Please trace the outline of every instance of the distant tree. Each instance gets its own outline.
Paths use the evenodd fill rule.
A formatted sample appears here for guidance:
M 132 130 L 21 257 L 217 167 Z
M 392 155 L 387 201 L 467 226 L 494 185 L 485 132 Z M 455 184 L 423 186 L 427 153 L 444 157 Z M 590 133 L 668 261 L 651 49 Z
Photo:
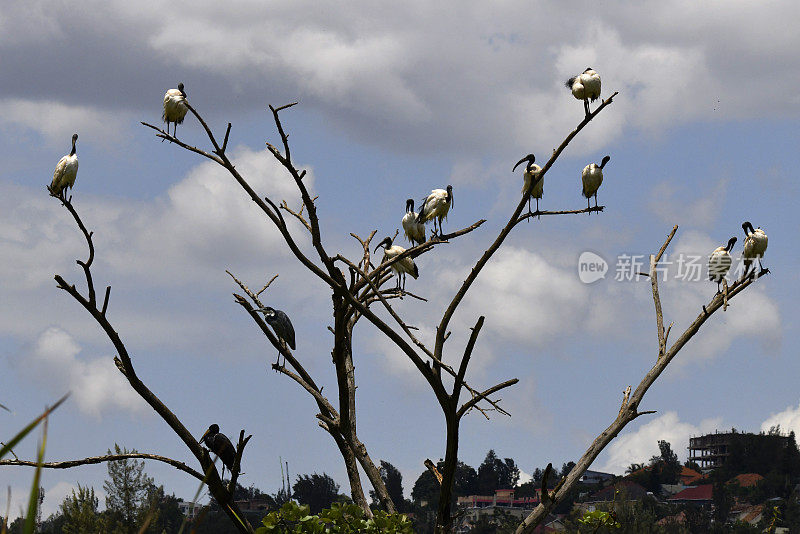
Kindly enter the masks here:
M 180 509 L 178 504 L 180 501 L 174 494 L 170 495 L 166 495 L 163 486 L 150 485 L 147 494 L 147 509 L 144 513 L 144 518 L 150 517 L 149 528 L 144 532 L 149 533 L 156 534 L 177 532 L 183 522 L 184 516 Z
M 509 458 L 502 460 L 498 458 L 494 450 L 490 448 L 483 462 L 479 467 L 477 473 L 478 493 L 482 495 L 492 495 L 498 489 L 514 488 L 519 478 L 519 470 L 513 459 Z
M 699 472 L 703 471 L 700 465 L 693 461 L 688 460 L 682 465 L 687 468 L 691 469 L 695 471 Z
M 71 495 L 68 495 L 60 505 L 60 510 L 64 520 L 62 530 L 64 534 L 79 534 L 91 532 L 99 532 L 102 523 L 98 508 L 99 502 L 92 487 L 84 487 L 79 484 L 78 491 L 72 490 Z
M 625 473 L 628 474 L 632 474 L 644 468 L 644 464 L 640 463 L 632 463 L 626 468 Z
M 571 461 L 566 463 L 562 464 L 562 466 L 560 474 L 561 477 L 566 477 L 569 473 L 575 466 L 575 462 Z
M 311 475 L 300 475 L 292 488 L 293 492 L 293 496 L 299 503 L 309 505 L 312 514 L 316 514 L 326 508 L 330 508 L 332 503 L 340 499 L 339 490 L 339 486 L 331 477 L 324 473 L 321 475 L 315 473 Z
M 397 468 L 387 461 L 381 460 L 380 474 L 386 486 L 388 493 L 395 505 L 397 512 L 402 513 L 407 512 L 410 504 L 406 500 L 403 494 L 402 479 L 402 475 Z M 369 491 L 372 502 L 372 506 L 376 508 L 380 508 L 380 503 L 377 495 L 374 490 Z
M 681 466 L 676 453 L 672 451 L 670 443 L 664 440 L 659 440 L 658 444 L 660 452 L 660 468 L 659 472 L 660 476 L 660 480 L 662 484 L 674 484 L 678 482 L 678 478 L 681 471 Z
M 107 464 L 108 478 L 104 483 L 103 487 L 107 495 L 105 501 L 110 523 L 110 530 L 115 533 L 132 534 L 137 534 L 146 514 L 151 508 L 148 499 L 153 481 L 144 471 L 144 462 L 127 458 L 120 460 L 112 461 Z M 126 454 L 135 450 L 130 451 L 115 444 L 115 454 Z M 113 454 L 109 449 L 108 454 Z

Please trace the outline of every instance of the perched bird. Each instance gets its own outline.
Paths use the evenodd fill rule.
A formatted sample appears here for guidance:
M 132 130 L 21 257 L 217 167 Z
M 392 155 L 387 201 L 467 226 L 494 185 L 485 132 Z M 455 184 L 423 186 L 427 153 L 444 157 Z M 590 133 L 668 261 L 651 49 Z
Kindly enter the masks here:
M 420 244 L 426 242 L 425 233 L 425 228 L 424 224 L 418 221 L 418 214 L 414 210 L 414 203 L 413 199 L 407 199 L 406 204 L 406 213 L 402 220 L 402 226 L 407 239 L 413 246 L 415 243 Z
M 233 473 L 233 466 L 235 459 L 236 451 L 232 443 L 227 436 L 219 432 L 219 426 L 216 424 L 212 424 L 199 440 L 199 442 L 205 444 L 209 450 L 217 455 L 223 461 L 223 477 L 224 475 L 224 468 L 226 467 Z
M 176 136 L 177 125 L 183 122 L 185 116 L 188 110 L 186 103 L 186 95 L 183 83 L 179 83 L 177 89 L 170 89 L 164 95 L 162 119 L 167 125 L 167 134 L 169 134 L 169 122 L 174 123 L 174 136 Z
M 78 159 L 76 153 L 76 142 L 79 134 L 75 133 L 72 137 L 72 147 L 70 153 L 62 157 L 57 164 L 53 175 L 53 179 L 49 188 L 52 193 L 57 196 L 61 196 L 66 188 L 72 188 L 75 182 L 78 169 Z
M 266 321 L 272 328 L 279 340 L 289 346 L 292 350 L 296 350 L 295 337 L 295 333 L 291 322 L 287 314 L 280 310 L 274 309 L 270 307 L 265 307 L 254 310 L 263 313 Z M 280 361 L 280 351 L 278 357 L 278 364 Z
M 528 162 L 525 168 L 524 177 L 524 184 L 522 190 L 524 196 L 531 186 L 532 180 L 534 184 L 533 188 L 530 192 L 530 196 L 528 198 L 529 213 L 531 213 L 530 202 L 530 197 L 536 198 L 537 212 L 539 211 L 538 200 L 542 198 L 543 194 L 543 178 L 538 179 L 539 172 L 541 171 L 541 166 L 534 164 L 535 160 L 534 154 L 529 154 L 523 158 L 513 167 L 512 172 L 516 170 L 517 166 L 526 161 Z
M 594 196 L 595 200 L 595 207 L 597 207 L 597 192 L 603 181 L 603 168 L 610 160 L 610 156 L 606 155 L 602 160 L 600 166 L 593 162 L 585 167 L 582 172 L 583 196 L 587 197 L 587 208 L 590 208 L 589 198 Z
M 419 275 L 418 269 L 411 257 L 405 257 L 392 265 L 391 269 L 397 274 L 398 280 L 397 288 L 401 290 L 401 279 L 402 281 L 402 289 L 404 289 L 405 281 L 405 275 L 409 274 L 416 280 Z M 376 246 L 375 251 L 383 245 L 384 251 L 383 263 L 403 253 L 406 249 L 397 245 L 392 246 L 392 239 L 387 237 Z
M 584 72 L 577 76 L 572 77 L 567 80 L 565 84 L 568 89 L 570 89 L 574 97 L 579 100 L 583 100 L 586 115 L 590 115 L 589 106 L 589 100 L 593 102 L 599 98 L 601 91 L 601 78 L 590 66 Z
M 745 221 L 742 226 L 746 236 L 743 253 L 745 269 L 744 274 L 746 276 L 754 260 L 758 258 L 759 267 L 763 268 L 761 261 L 768 245 L 768 239 L 766 234 L 760 227 L 755 229 L 749 221 Z
M 728 242 L 727 246 L 720 246 L 715 249 L 709 257 L 708 264 L 709 279 L 718 284 L 718 293 L 721 293 L 720 285 L 731 267 L 732 261 L 730 253 L 738 238 L 732 236 Z
M 436 232 L 436 225 L 437 219 L 439 224 L 439 235 L 442 235 L 441 225 L 443 218 L 445 220 L 453 202 L 453 190 L 452 185 L 448 185 L 445 189 L 433 189 L 430 194 L 422 200 L 422 204 L 416 221 L 423 223 L 432 220 L 434 221 L 434 235 Z

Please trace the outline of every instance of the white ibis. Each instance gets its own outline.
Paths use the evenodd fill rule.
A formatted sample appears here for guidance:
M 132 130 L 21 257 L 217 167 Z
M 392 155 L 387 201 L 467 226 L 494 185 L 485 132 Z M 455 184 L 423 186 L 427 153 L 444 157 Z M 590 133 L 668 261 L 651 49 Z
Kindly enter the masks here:
M 755 229 L 749 221 L 745 221 L 742 226 L 746 236 L 743 253 L 745 268 L 745 276 L 756 258 L 758 260 L 759 266 L 763 270 L 761 260 L 767 248 L 768 240 L 766 233 L 759 227 Z
M 593 163 L 590 164 L 585 167 L 582 172 L 582 182 L 583 186 L 582 193 L 587 199 L 587 210 L 590 206 L 589 200 L 593 195 L 595 199 L 595 207 L 597 207 L 597 192 L 603 181 L 603 168 L 610 160 L 610 156 L 606 155 L 602 160 L 600 165 Z
M 425 227 L 423 223 L 418 221 L 418 214 L 414 210 L 414 203 L 413 199 L 407 199 L 406 204 L 406 213 L 402 219 L 402 226 L 407 239 L 413 246 L 415 243 L 420 244 L 425 243 Z
M 728 242 L 727 246 L 720 246 L 715 249 L 709 257 L 708 262 L 708 269 L 709 279 L 718 284 L 718 293 L 721 293 L 720 285 L 731 267 L 732 261 L 730 253 L 737 240 L 737 237 L 732 237 Z
M 57 164 L 55 168 L 52 181 L 49 188 L 52 194 L 61 197 L 66 188 L 71 189 L 75 182 L 78 169 L 78 159 L 76 153 L 76 143 L 79 135 L 76 132 L 72 137 L 72 147 L 70 153 L 62 157 Z
M 167 134 L 169 134 L 169 124 L 174 122 L 174 131 L 173 135 L 176 136 L 177 125 L 183 122 L 185 116 L 188 110 L 186 103 L 186 95 L 183 83 L 179 83 L 177 89 L 169 89 L 164 95 L 162 119 L 167 125 Z
M 452 185 L 448 185 L 445 189 L 434 189 L 428 196 L 423 199 L 417 221 L 423 223 L 432 220 L 434 221 L 434 235 L 436 232 L 436 225 L 437 219 L 439 224 L 439 235 L 442 236 L 441 221 L 446 218 L 453 202 L 453 190 Z
M 534 164 L 535 160 L 534 154 L 529 154 L 523 158 L 513 167 L 512 172 L 522 163 L 527 161 L 524 174 L 524 184 L 522 190 L 523 196 L 530 190 L 530 195 L 528 198 L 528 203 L 529 213 L 531 213 L 530 200 L 531 197 L 536 199 L 537 211 L 539 211 L 538 200 L 542 198 L 543 194 L 543 178 L 539 179 L 538 176 L 541 170 L 539 165 Z M 535 185 L 530 189 L 532 181 Z
M 397 275 L 398 280 L 397 289 L 401 289 L 401 279 L 402 281 L 402 288 L 404 291 L 405 281 L 405 275 L 409 274 L 416 280 L 419 275 L 418 269 L 412 258 L 407 256 L 402 259 L 394 263 L 391 268 Z M 386 262 L 405 252 L 406 249 L 397 245 L 392 245 L 392 238 L 387 237 L 376 246 L 375 251 L 380 247 L 384 247 L 384 256 L 381 263 Z
M 575 98 L 584 102 L 584 107 L 586 115 L 590 115 L 589 106 L 589 100 L 593 102 L 600 97 L 601 89 L 601 78 L 590 66 L 582 73 L 567 80 L 565 84 L 568 89 L 570 89 Z

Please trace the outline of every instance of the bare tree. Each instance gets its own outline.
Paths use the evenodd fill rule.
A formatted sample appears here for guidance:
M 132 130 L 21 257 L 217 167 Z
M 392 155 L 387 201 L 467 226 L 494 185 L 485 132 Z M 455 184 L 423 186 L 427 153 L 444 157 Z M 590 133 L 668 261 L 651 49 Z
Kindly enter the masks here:
M 273 331 L 258 310 L 264 307 L 261 297 L 277 275 L 256 291 L 228 272 L 243 294 L 234 293 L 235 302 L 250 316 L 272 346 L 284 357 L 284 363 L 276 362 L 271 368 L 292 380 L 315 399 L 320 427 L 332 437 L 345 463 L 353 500 L 371 516 L 358 468 L 363 469 L 382 507 L 391 513 L 396 509 L 378 469 L 357 434 L 356 383 L 353 349 L 353 328 L 363 317 L 404 353 L 430 386 L 444 416 L 446 441 L 443 470 L 434 469 L 441 486 L 435 530 L 442 533 L 452 531 L 452 494 L 458 457 L 459 429 L 462 418 L 474 409 L 488 419 L 491 411 L 508 416 L 495 394 L 519 382 L 515 377 L 488 387 L 472 387 L 465 378 L 485 317 L 476 318 L 465 347 L 456 349 L 458 365 L 446 364 L 445 345 L 450 335 L 449 322 L 479 275 L 518 223 L 543 215 L 568 215 L 603 211 L 604 205 L 575 210 L 523 212 L 531 193 L 576 135 L 613 102 L 616 91 L 583 119 L 558 146 L 524 193 L 490 246 L 478 258 L 441 315 L 431 348 L 415 334 L 416 328 L 393 308 L 392 301 L 404 297 L 427 300 L 401 288 L 383 288 L 392 275 L 391 266 L 407 257 L 416 258 L 475 230 L 486 221 L 482 220 L 446 235 L 432 235 L 430 239 L 377 266 L 371 261 L 370 250 L 376 230 L 367 231 L 365 238 L 353 233 L 363 252 L 354 260 L 341 253 L 329 253 L 318 218 L 316 202 L 303 181 L 307 171 L 296 168 L 280 114 L 297 103 L 270 108 L 280 140 L 279 146 L 267 143 L 268 150 L 284 169 L 297 188 L 301 204 L 294 210 L 285 199 L 262 198 L 227 156 L 230 122 L 220 143 L 201 115 L 187 102 L 187 107 L 203 128 L 212 147 L 205 149 L 188 145 L 158 126 L 142 123 L 156 131 L 157 137 L 209 159 L 224 168 L 275 227 L 298 262 L 330 289 L 334 324 L 329 329 L 333 334 L 332 358 L 336 380 L 336 398 L 331 402 L 301 362 L 310 355 L 295 354 Z M 88 293 L 84 295 L 56 274 L 57 285 L 80 303 L 103 329 L 117 351 L 116 365 L 136 391 L 168 423 L 200 463 L 202 473 L 174 460 L 147 454 L 148 458 L 164 461 L 208 483 L 210 491 L 242 533 L 253 531 L 232 500 L 238 469 L 227 486 L 222 482 L 208 454 L 171 411 L 138 378 L 127 350 L 106 316 L 110 291 L 109 286 L 99 309 L 90 268 L 94 257 L 92 233 L 87 231 L 70 200 L 62 195 L 59 199 L 71 213 L 89 245 L 89 260 L 77 262 L 84 269 Z M 519 526 L 518 532 L 530 532 L 567 493 L 606 445 L 632 420 L 645 413 L 637 409 L 648 388 L 690 338 L 695 335 L 707 318 L 757 279 L 757 275 L 748 276 L 713 298 L 702 313 L 668 349 L 667 342 L 672 324 L 665 331 L 656 277 L 650 276 L 656 310 L 659 359 L 631 396 L 628 389 L 616 419 L 593 443 L 574 468 L 557 485 L 553 492 L 546 491 L 550 467 L 544 472 L 542 504 Z M 309 234 L 313 250 L 307 255 L 301 248 L 283 213 L 302 223 L 299 231 Z M 94 457 L 68 462 L 52 463 L 43 467 L 65 467 L 115 459 Z M 651 256 L 650 273 L 655 273 L 655 268 L 676 231 L 675 227 L 657 254 Z M 247 441 L 242 430 L 237 449 L 237 466 Z

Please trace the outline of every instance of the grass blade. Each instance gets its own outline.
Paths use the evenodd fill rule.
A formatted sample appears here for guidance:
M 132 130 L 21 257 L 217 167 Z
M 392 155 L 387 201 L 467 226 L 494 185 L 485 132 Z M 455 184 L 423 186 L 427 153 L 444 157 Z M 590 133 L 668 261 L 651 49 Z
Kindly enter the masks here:
M 69 395 L 69 393 L 60 399 L 51 407 L 47 409 L 38 417 L 30 423 L 21 431 L 4 445 L 0 449 L 0 459 L 4 457 L 18 443 L 33 430 L 34 430 L 37 425 L 64 402 Z
M 37 526 L 37 511 L 39 506 L 40 488 L 40 484 L 42 467 L 47 438 L 47 418 L 45 417 L 43 428 L 43 434 L 41 443 L 39 448 L 37 465 L 31 490 L 28 507 L 28 511 L 23 530 L 23 534 L 33 534 Z
M 8 517 L 10 512 L 11 498 L 11 486 L 8 486 L 7 501 L 7 506 L 5 515 L 3 519 L 2 525 L 0 525 L 0 534 L 7 534 L 7 530 L 8 524 L 7 526 Z

